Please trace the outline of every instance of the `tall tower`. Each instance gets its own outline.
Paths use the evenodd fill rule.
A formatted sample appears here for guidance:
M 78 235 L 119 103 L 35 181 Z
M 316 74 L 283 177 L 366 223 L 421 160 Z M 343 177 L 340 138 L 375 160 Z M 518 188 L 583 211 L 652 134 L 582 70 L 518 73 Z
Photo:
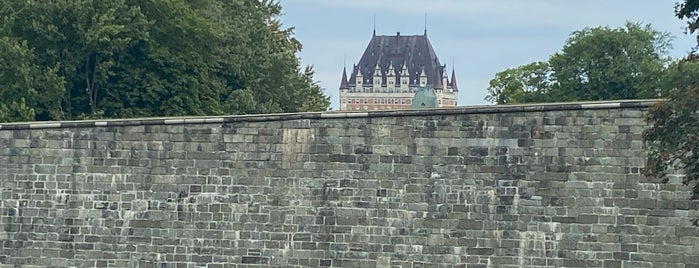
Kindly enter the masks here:
M 454 107 L 457 103 L 458 89 L 454 70 L 452 69 L 451 79 L 447 75 L 447 66 L 441 64 L 429 40 L 426 32 L 421 35 L 401 35 L 399 31 L 395 36 L 373 34 L 370 41 L 358 63 L 351 70 L 348 78 L 347 70 L 343 68 L 342 80 L 340 84 L 340 110 L 369 110 L 408 109 L 418 87 L 426 87 L 434 90 L 439 107 Z

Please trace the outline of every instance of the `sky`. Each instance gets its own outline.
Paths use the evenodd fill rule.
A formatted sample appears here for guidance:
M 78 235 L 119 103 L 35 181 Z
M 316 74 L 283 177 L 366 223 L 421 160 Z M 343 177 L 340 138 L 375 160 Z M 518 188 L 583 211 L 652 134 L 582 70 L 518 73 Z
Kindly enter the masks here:
M 589 0 L 583 1 L 561 0 L 327 0 L 281 0 L 284 15 L 280 18 L 285 27 L 295 27 L 294 36 L 304 45 L 299 55 L 302 65 L 312 65 L 315 71 L 315 78 L 331 98 L 331 108 L 337 111 L 340 80 L 343 67 L 349 68 L 358 61 L 371 38 L 375 22 L 376 35 L 415 35 L 424 33 L 426 17 L 427 35 L 441 63 L 446 64 L 449 74 L 454 68 L 459 88 L 458 106 L 489 104 L 484 99 L 487 94 L 488 82 L 500 71 L 537 61 L 545 61 L 553 54 L 560 51 L 571 33 L 584 28 L 601 26 L 622 27 L 628 21 L 651 25 L 657 30 L 673 35 L 671 57 L 683 57 L 696 43 L 696 38 L 684 33 L 686 23 L 674 16 L 675 0 Z

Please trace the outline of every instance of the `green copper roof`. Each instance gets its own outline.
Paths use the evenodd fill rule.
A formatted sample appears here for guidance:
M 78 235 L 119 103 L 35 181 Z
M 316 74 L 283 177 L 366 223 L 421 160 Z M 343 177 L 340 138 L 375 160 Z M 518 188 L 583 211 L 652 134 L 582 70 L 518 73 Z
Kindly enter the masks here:
M 412 101 L 411 106 L 412 109 L 429 108 L 434 108 L 438 107 L 437 100 L 435 93 L 431 88 L 423 87 L 418 87 L 416 91 L 415 95 Z

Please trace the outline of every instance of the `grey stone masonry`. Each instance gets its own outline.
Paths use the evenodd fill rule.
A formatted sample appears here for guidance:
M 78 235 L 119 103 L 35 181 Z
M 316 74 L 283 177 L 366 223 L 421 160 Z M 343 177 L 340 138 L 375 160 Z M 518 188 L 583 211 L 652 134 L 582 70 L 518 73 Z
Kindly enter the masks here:
M 689 201 L 689 191 L 674 174 L 667 183 L 656 183 L 639 175 L 644 163 L 641 135 L 645 128 L 644 113 L 656 100 L 474 107 L 346 113 L 337 112 L 244 116 L 130 119 L 118 120 L 0 124 L 0 267 L 155 267 L 159 268 L 300 267 L 699 267 L 699 228 L 693 225 L 699 202 Z

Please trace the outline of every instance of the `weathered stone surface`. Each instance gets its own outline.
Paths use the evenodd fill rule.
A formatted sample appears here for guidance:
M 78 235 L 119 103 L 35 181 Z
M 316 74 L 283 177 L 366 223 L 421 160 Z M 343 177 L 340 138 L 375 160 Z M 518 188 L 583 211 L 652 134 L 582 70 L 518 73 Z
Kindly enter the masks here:
M 644 163 L 640 135 L 645 127 L 642 116 L 652 101 L 581 103 L 358 113 L 314 113 L 287 115 L 69 122 L 0 125 L 0 267 L 328 267 L 694 267 L 699 261 L 699 227 L 692 225 L 699 203 L 690 201 L 688 190 L 676 176 L 667 184 L 655 184 L 639 176 Z

